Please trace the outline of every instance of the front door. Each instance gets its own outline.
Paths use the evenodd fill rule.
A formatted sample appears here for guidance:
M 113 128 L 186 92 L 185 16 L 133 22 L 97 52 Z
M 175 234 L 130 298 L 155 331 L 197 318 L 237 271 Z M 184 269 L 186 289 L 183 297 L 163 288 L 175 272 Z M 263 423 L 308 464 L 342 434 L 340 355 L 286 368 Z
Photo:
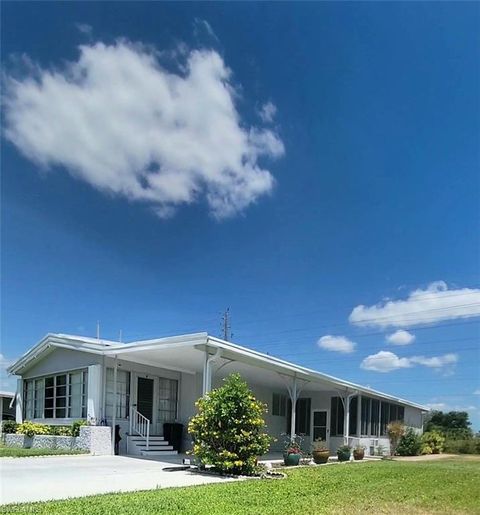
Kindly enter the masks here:
M 328 417 L 328 410 L 314 410 L 312 420 L 312 440 L 320 439 L 326 441 L 328 447 L 329 443 Z
M 153 420 L 153 410 L 154 388 L 154 380 L 150 378 L 138 377 L 137 380 L 137 409 L 141 414 L 147 418 L 152 422 Z

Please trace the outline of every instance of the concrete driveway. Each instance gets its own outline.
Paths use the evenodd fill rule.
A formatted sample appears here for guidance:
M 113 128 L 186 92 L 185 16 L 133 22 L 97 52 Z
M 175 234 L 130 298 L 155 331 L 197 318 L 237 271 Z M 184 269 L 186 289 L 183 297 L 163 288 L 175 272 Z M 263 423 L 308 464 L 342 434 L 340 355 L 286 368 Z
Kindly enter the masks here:
M 188 471 L 167 472 L 162 468 L 172 466 L 172 463 L 121 456 L 56 456 L 51 457 L 17 458 L 0 458 L 0 504 L 40 501 L 107 493 L 193 485 L 231 481 L 230 479 L 192 473 Z

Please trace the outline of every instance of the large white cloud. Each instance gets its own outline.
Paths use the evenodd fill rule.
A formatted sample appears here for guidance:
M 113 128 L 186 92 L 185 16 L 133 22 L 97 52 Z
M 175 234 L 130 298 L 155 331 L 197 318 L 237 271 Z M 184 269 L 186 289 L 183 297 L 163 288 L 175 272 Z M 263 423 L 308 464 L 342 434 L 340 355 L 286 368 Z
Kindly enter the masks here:
M 452 366 L 458 362 L 458 356 L 451 353 L 439 356 L 427 357 L 423 356 L 401 357 L 389 351 L 379 351 L 378 353 L 367 356 L 361 363 L 360 368 L 367 370 L 386 373 L 403 368 L 410 368 L 416 365 L 420 365 L 440 370 L 450 366 L 447 370 L 450 371 Z
M 325 335 L 318 340 L 317 345 L 321 348 L 329 351 L 333 351 L 343 353 L 352 353 L 355 349 L 356 343 L 343 336 L 339 336 Z
M 260 127 L 251 127 L 243 123 L 234 103 L 237 94 L 232 83 L 230 71 L 219 54 L 211 50 L 194 50 L 188 53 L 175 73 L 160 64 L 161 52 L 123 40 L 110 45 L 99 43 L 81 46 L 78 60 L 55 70 L 31 66 L 27 75 L 19 79 L 7 76 L 4 89 L 5 135 L 26 157 L 43 166 L 61 165 L 73 175 L 104 192 L 147 203 L 161 216 L 171 215 L 178 206 L 205 198 L 213 215 L 218 218 L 232 216 L 272 190 L 274 183 L 273 175 L 258 162 L 262 158 L 276 158 L 284 154 L 283 142 L 273 130 Z
M 432 324 L 448 320 L 480 316 L 480 289 L 465 288 L 461 289 L 449 289 L 446 283 L 442 281 L 432 282 L 426 289 L 413 290 L 405 300 L 387 300 L 372 306 L 360 305 L 354 308 L 349 317 L 349 321 L 353 324 L 363 326 L 392 327 L 409 327 L 424 324 Z
M 391 334 L 387 335 L 386 339 L 390 344 L 402 346 L 412 344 L 415 339 L 415 335 L 405 330 L 400 329 Z

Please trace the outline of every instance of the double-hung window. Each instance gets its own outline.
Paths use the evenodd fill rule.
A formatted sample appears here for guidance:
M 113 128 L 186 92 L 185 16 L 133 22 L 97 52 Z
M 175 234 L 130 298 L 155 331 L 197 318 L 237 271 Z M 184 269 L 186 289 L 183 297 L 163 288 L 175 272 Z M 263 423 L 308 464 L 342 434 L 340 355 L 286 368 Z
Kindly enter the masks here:
M 279 416 L 286 417 L 286 410 L 287 400 L 286 395 L 277 393 L 273 393 L 272 398 L 272 416 Z

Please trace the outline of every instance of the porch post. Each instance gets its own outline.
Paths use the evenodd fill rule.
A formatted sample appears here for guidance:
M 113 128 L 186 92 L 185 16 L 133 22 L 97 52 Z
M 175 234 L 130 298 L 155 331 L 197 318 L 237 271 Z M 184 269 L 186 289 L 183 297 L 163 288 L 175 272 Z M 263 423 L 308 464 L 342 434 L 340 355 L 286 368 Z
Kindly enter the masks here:
M 350 400 L 351 396 L 347 395 L 344 405 L 344 444 L 348 446 L 349 438 L 349 432 L 350 410 Z
M 111 437 L 112 455 L 116 454 L 115 453 L 115 428 L 116 422 L 117 400 L 117 378 L 118 362 L 118 358 L 116 354 L 114 358 L 113 382 L 113 401 L 112 424 L 112 432 Z
M 361 422 L 362 418 L 361 417 L 362 401 L 362 397 L 361 393 L 359 393 L 357 399 L 357 435 L 359 439 L 361 436 Z
M 292 442 L 295 438 L 296 434 L 295 435 L 296 429 L 296 409 L 297 395 L 298 397 L 297 390 L 297 380 L 295 375 L 290 393 L 291 401 L 291 420 L 290 437 Z

